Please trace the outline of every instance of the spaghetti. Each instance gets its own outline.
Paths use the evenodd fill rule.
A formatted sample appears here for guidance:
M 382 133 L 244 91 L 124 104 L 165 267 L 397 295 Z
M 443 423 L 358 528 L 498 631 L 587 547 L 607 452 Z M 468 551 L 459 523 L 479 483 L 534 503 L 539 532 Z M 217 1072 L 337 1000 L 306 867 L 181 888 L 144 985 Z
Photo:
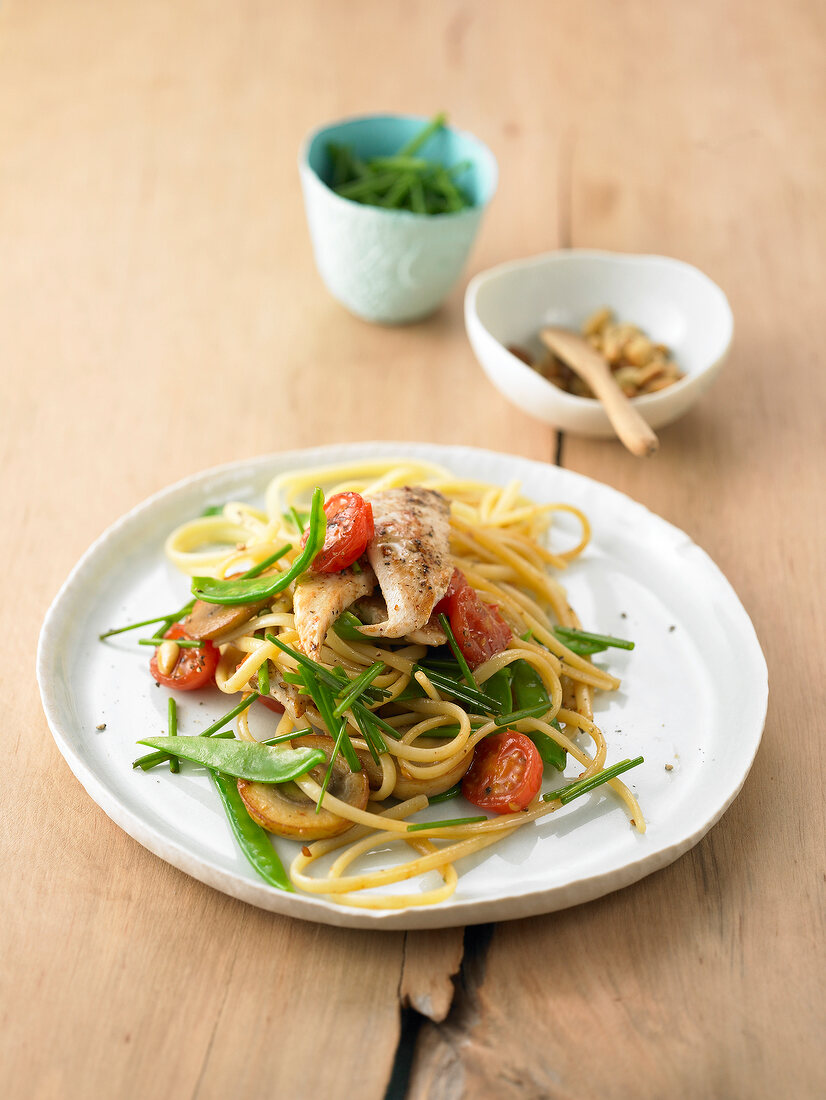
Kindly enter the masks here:
M 437 491 L 450 502 L 450 551 L 452 562 L 485 605 L 495 608 L 512 632 L 508 644 L 473 670 L 474 689 L 461 688 L 470 699 L 482 698 L 496 674 L 528 668 L 548 704 L 507 722 L 507 727 L 533 739 L 544 738 L 581 765 L 580 782 L 597 779 L 606 767 L 607 744 L 593 714 L 593 691 L 616 691 L 620 680 L 593 664 L 587 650 L 572 648 L 554 628 L 578 631 L 581 625 L 555 575 L 583 552 L 591 536 L 588 519 L 570 504 L 538 504 L 524 498 L 516 481 L 502 487 L 462 479 L 431 463 L 400 459 L 296 471 L 278 476 L 268 486 L 264 511 L 236 501 L 176 529 L 166 542 L 167 558 L 186 574 L 229 578 L 256 565 L 290 542 L 279 568 L 288 569 L 299 553 L 299 530 L 312 488 L 322 486 L 328 494 L 357 492 L 367 501 L 388 490 L 408 486 Z M 298 803 L 317 803 L 347 831 L 304 845 L 291 861 L 290 876 L 296 887 L 345 905 L 381 909 L 444 902 L 457 888 L 456 864 L 561 807 L 562 797 L 537 793 L 526 807 L 489 818 L 410 826 L 409 819 L 465 776 L 479 744 L 502 731 L 502 719 L 445 689 L 443 667 L 428 646 L 403 638 L 367 638 L 330 628 L 315 659 L 318 667 L 338 677 L 343 690 L 370 671 L 372 698 L 360 697 L 381 735 L 377 742 L 368 741 L 354 705 L 343 712 L 347 738 L 370 776 L 369 802 L 362 808 L 323 789 L 314 773 L 300 776 L 290 795 Z M 338 736 L 315 702 L 301 687 L 303 658 L 290 586 L 220 639 L 215 684 L 228 695 L 262 690 L 262 685 L 300 685 L 278 695 L 286 709 L 277 722 L 275 737 Z M 546 541 L 555 513 L 573 514 L 581 526 L 581 538 L 570 549 L 550 550 Z M 645 831 L 644 817 L 634 795 L 618 777 L 606 780 L 625 805 L 636 829 Z M 437 883 L 418 892 L 387 892 L 388 887 L 436 871 Z M 412 857 L 373 870 L 376 854 L 401 845 Z M 254 742 L 246 709 L 237 718 L 237 737 Z M 368 857 L 369 867 L 353 868 Z

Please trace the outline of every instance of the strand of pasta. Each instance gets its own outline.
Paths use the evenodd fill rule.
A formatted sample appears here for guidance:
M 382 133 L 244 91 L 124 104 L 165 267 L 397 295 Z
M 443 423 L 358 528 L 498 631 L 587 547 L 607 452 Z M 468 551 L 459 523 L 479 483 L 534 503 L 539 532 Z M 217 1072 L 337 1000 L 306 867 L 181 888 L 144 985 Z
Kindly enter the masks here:
M 266 515 L 240 502 L 229 502 L 220 516 L 202 517 L 176 529 L 166 544 L 169 556 L 187 572 L 211 571 L 222 577 L 267 557 L 279 539 L 296 543 L 295 525 L 286 528 L 281 509 L 286 505 L 301 506 L 302 494 L 319 483 L 333 492 L 351 489 L 369 494 L 410 483 L 428 485 L 452 497 L 451 547 L 472 586 L 500 609 L 521 634 L 532 630 L 534 641 L 513 640 L 509 648 L 474 671 L 478 685 L 515 660 L 526 660 L 538 671 L 552 702 L 544 718 L 522 719 L 513 728 L 541 732 L 552 738 L 583 766 L 582 779 L 603 769 L 607 752 L 605 737 L 593 721 L 592 688 L 615 690 L 620 681 L 568 649 L 556 637 L 545 604 L 560 625 L 580 626 L 562 585 L 547 574 L 546 566 L 562 569 L 582 552 L 590 536 L 590 523 L 580 510 L 567 504 L 536 504 L 522 497 L 518 481 L 499 488 L 457 478 L 429 463 L 404 459 L 394 463 L 381 460 L 282 475 L 269 483 Z M 328 893 L 342 903 L 378 908 L 439 903 L 455 891 L 457 878 L 454 862 L 490 845 L 528 822 L 559 810 L 559 801 L 536 802 L 526 810 L 471 825 L 427 829 L 409 836 L 403 807 L 424 805 L 417 797 L 381 814 L 352 807 L 326 792 L 323 807 L 354 824 L 342 840 L 318 842 L 302 850 L 290 869 L 296 884 L 313 893 Z M 370 798 L 377 802 L 391 794 L 400 773 L 408 785 L 435 786 L 471 758 L 475 744 L 497 728 L 495 723 L 442 698 L 424 671 L 416 670 L 414 676 L 427 698 L 406 700 L 402 714 L 387 714 L 409 683 L 426 648 L 412 645 L 397 650 L 342 639 L 331 631 L 319 656 L 323 665 L 343 667 L 352 678 L 378 659 L 388 668 L 372 682 L 390 694 L 377 708 L 402 736 L 381 755 L 382 783 Z M 247 691 L 265 660 L 273 663 L 276 675 L 297 669 L 296 662 L 275 646 L 253 635 L 254 630 L 274 629 L 289 646 L 298 642 L 287 592 L 266 611 L 224 640 L 216 681 L 223 692 Z M 419 855 L 398 867 L 346 876 L 342 873 L 367 852 L 402 839 Z M 582 525 L 578 544 L 554 553 L 536 540 L 556 511 L 571 513 Z M 442 873 L 442 885 L 418 894 L 382 894 L 350 899 L 348 894 L 415 877 L 432 869 Z M 278 736 L 315 728 L 329 733 L 312 705 L 300 719 L 287 712 L 278 720 Z M 619 779 L 608 782 L 624 801 L 638 829 L 646 825 L 635 797 Z M 322 879 L 303 874 L 306 866 L 339 847 L 345 849 Z M 419 738 L 449 723 L 460 732 L 423 747 Z M 302 776 L 297 783 L 307 797 L 316 800 L 322 791 L 311 776 Z M 345 713 L 356 749 L 367 750 L 351 710 Z M 592 738 L 595 753 L 590 757 L 573 739 L 579 730 Z M 246 711 L 238 719 L 239 737 L 253 741 Z M 224 542 L 224 549 L 204 548 L 205 542 Z M 554 715 L 563 723 L 564 732 L 549 724 Z M 297 555 L 297 548 L 285 555 L 285 567 Z M 449 842 L 437 849 L 432 839 Z

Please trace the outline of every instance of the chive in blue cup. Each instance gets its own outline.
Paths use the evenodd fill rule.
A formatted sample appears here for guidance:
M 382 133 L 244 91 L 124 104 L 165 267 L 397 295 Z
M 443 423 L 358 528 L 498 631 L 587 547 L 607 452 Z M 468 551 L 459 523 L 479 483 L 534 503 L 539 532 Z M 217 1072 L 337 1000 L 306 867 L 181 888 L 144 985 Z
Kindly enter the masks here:
M 416 153 L 449 169 L 450 179 L 471 204 L 461 209 L 431 214 L 372 205 L 339 195 L 332 187 L 335 165 L 331 147 L 347 147 L 363 162 L 378 157 L 394 157 L 421 133 L 430 120 L 409 115 L 371 115 L 343 120 L 317 128 L 305 140 L 300 151 L 299 166 L 306 211 L 317 267 L 330 293 L 353 314 L 368 321 L 389 324 L 412 322 L 429 315 L 441 304 L 459 279 L 487 206 L 495 193 L 498 177 L 497 162 L 488 148 L 472 135 L 444 126 L 434 129 Z

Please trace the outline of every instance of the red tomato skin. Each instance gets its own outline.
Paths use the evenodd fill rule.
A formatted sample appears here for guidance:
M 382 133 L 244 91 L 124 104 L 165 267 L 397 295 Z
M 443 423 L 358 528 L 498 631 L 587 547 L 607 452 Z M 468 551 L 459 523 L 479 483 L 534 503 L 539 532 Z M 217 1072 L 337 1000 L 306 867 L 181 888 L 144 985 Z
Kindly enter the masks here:
M 462 782 L 462 793 L 467 800 L 485 810 L 501 814 L 521 811 L 530 804 L 540 790 L 543 774 L 542 760 L 534 744 L 525 735 L 513 730 L 506 730 L 483 739 L 476 747 L 472 763 Z
M 313 561 L 312 567 L 315 572 L 339 572 L 350 566 L 363 554 L 374 534 L 373 506 L 357 493 L 345 492 L 331 497 L 324 503 L 324 511 L 327 518 L 327 527 L 324 544 Z M 302 547 L 306 542 L 306 532 L 302 539 Z
M 507 648 L 513 635 L 511 630 L 496 608 L 483 602 L 458 568 L 453 574 L 447 592 L 436 608 L 436 612 L 446 614 L 459 647 L 471 668 L 474 669 L 493 656 Z
M 160 672 L 157 663 L 157 649 L 150 659 L 150 671 L 155 680 L 163 686 L 174 690 L 185 691 L 195 690 L 207 686 L 213 682 L 220 654 L 218 649 L 212 642 L 207 640 L 200 649 L 182 648 L 176 665 L 169 676 Z M 180 622 L 175 624 L 165 633 L 164 638 L 172 640 L 188 638 Z
M 275 713 L 281 714 L 284 713 L 284 706 L 274 698 L 267 696 L 259 696 L 258 701 L 264 706 Z

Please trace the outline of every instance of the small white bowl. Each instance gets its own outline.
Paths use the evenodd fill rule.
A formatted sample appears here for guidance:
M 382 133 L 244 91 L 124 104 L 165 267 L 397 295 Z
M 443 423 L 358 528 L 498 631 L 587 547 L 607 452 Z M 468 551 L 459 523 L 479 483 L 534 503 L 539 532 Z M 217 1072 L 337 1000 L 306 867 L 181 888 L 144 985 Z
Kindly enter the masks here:
M 637 324 L 653 341 L 667 345 L 686 377 L 664 390 L 632 399 L 634 405 L 652 428 L 659 428 L 682 416 L 713 381 L 727 357 L 733 336 L 733 317 L 727 298 L 720 288 L 694 266 L 666 257 L 577 250 L 554 252 L 497 266 L 472 278 L 465 295 L 465 322 L 471 345 L 488 378 L 506 398 L 530 415 L 563 429 L 594 436 L 612 436 L 614 432 L 600 402 L 562 391 L 506 349 L 516 344 L 537 355 L 542 349 L 537 335 L 544 325 L 560 325 L 577 330 L 592 312 L 605 305 L 614 310 L 618 320 Z

